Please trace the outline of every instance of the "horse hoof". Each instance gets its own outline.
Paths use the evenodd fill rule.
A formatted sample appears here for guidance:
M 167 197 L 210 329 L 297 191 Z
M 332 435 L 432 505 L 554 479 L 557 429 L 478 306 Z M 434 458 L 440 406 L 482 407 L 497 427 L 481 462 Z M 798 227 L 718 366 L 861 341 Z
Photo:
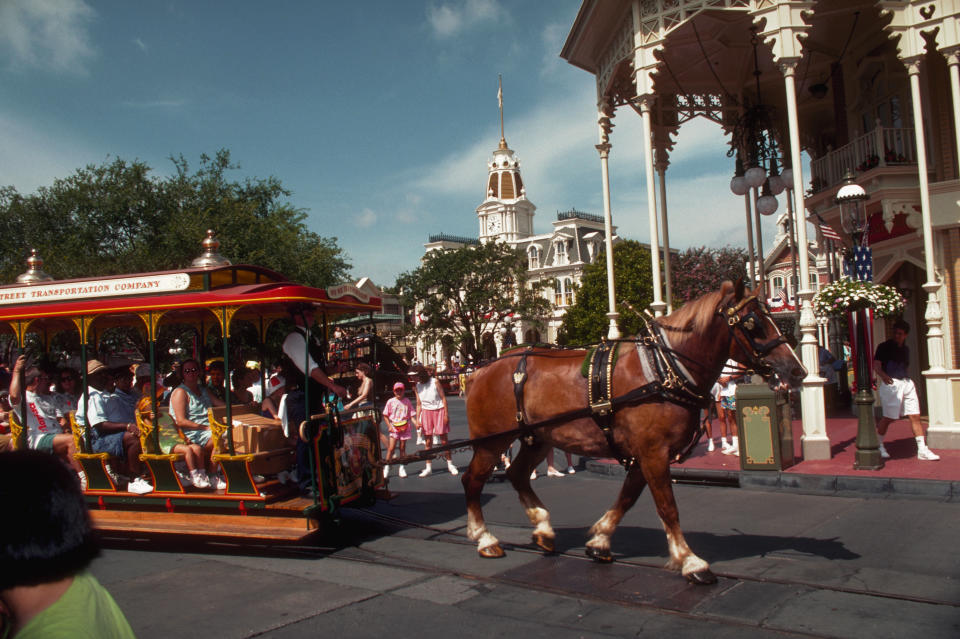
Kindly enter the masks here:
M 500 558 L 506 556 L 502 548 L 499 544 L 493 544 L 479 549 L 478 550 L 479 555 L 484 558 Z
M 711 585 L 717 582 L 716 576 L 708 569 L 698 571 L 687 574 L 685 577 L 689 582 L 695 585 Z
M 534 533 L 532 539 L 535 545 L 545 553 L 554 553 L 555 550 L 554 539 L 545 535 Z
M 613 557 L 609 549 L 599 549 L 587 546 L 586 551 L 586 555 L 598 563 L 613 563 Z

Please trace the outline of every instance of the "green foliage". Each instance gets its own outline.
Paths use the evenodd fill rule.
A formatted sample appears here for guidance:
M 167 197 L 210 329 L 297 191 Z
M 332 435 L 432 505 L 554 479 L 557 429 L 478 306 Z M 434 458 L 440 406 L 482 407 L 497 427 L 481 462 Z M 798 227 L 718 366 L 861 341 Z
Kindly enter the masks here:
M 0 278 L 8 283 L 25 270 L 24 259 L 28 248 L 37 248 L 44 261 L 44 270 L 58 279 L 185 268 L 201 251 L 200 243 L 209 227 L 216 231 L 223 255 L 235 263 L 249 263 L 273 269 L 298 282 L 321 287 L 347 280 L 351 266 L 334 238 L 322 237 L 307 229 L 305 212 L 284 201 L 290 194 L 275 177 L 230 180 L 227 173 L 238 168 L 231 161 L 229 151 L 221 150 L 213 157 L 201 155 L 199 168 L 192 172 L 184 157 L 171 158 L 176 172 L 170 177 L 156 177 L 144 162 L 119 159 L 86 167 L 29 195 L 21 195 L 11 186 L 0 189 Z
M 549 313 L 549 303 L 540 295 L 539 288 L 527 281 L 527 260 L 523 253 L 504 244 L 491 242 L 477 246 L 468 245 L 452 251 L 432 251 L 425 256 L 420 267 L 399 277 L 396 284 L 402 294 L 403 304 L 417 308 L 420 320 L 412 332 L 418 337 L 434 343 L 446 336 L 453 336 L 460 351 L 470 359 L 478 359 L 484 333 L 495 333 L 512 317 L 519 316 L 540 326 L 541 319 Z
M 673 257 L 671 262 L 672 280 L 672 296 L 674 309 L 686 302 L 695 299 L 706 293 L 718 290 L 725 280 L 736 281 L 740 278 L 746 279 L 746 264 L 748 257 L 745 249 L 728 247 L 720 248 L 695 247 L 686 250 Z
M 609 321 L 606 316 L 608 309 L 607 274 L 605 255 L 601 254 L 594 263 L 585 268 L 581 285 L 576 294 L 576 303 L 567 310 L 558 338 L 560 344 L 588 344 L 598 342 L 607 332 Z M 617 310 L 620 315 L 618 325 L 622 334 L 633 335 L 639 331 L 641 319 L 623 303 L 628 302 L 639 311 L 649 306 L 653 298 L 650 250 L 634 240 L 624 240 L 614 247 L 614 267 Z

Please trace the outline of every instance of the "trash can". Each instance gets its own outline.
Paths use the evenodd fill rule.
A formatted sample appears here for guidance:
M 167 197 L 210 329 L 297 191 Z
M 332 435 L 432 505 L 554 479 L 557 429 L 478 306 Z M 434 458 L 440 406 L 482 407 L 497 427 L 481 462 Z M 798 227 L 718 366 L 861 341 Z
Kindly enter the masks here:
M 793 444 L 789 398 L 788 391 L 774 391 L 765 384 L 740 384 L 736 390 L 736 410 L 739 439 L 741 470 L 782 470 L 793 465 L 794 461 Z

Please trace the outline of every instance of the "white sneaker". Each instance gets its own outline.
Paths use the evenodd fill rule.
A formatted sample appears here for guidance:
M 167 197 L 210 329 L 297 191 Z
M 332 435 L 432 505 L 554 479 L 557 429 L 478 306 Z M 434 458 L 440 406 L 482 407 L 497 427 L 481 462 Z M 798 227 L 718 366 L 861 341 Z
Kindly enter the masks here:
M 277 473 L 276 477 L 278 482 L 282 484 L 287 484 L 290 480 L 290 475 L 289 471 L 284 470 Z
M 87 478 L 84 471 L 80 471 L 78 474 L 79 481 L 80 483 L 81 491 L 85 491 L 87 488 Z
M 729 455 L 733 454 L 738 453 L 738 449 L 732 446 L 721 447 L 721 453 L 725 455 Z
M 448 471 L 451 475 L 455 475 L 454 476 L 459 474 L 459 472 L 457 468 L 452 462 L 453 461 L 448 461 L 447 464 Z
M 531 481 L 537 479 L 537 473 L 535 468 L 531 473 L 530 478 Z
M 203 472 L 195 471 L 191 473 L 192 485 L 198 489 L 210 489 L 210 482 L 208 477 Z
M 890 455 L 884 446 L 882 442 L 879 445 L 879 452 L 882 459 L 889 459 Z
M 422 477 L 427 477 L 432 474 L 432 470 L 431 466 L 428 465 L 419 475 L 419 477 L 424 478 Z
M 564 474 L 557 470 L 553 468 L 548 468 L 547 473 L 548 477 L 562 477 L 565 475 Z
M 383 468 L 383 476 L 384 478 L 388 478 L 390 469 L 390 465 L 385 465 Z
M 425 444 L 425 440 L 423 435 L 422 430 L 418 430 L 417 433 L 417 439 L 416 444 L 419 445 L 423 445 Z
M 712 438 L 708 440 L 707 448 L 707 452 L 713 452 L 715 449 L 715 444 L 713 439 Z
M 175 471 L 182 487 L 188 488 L 193 486 L 193 482 L 189 475 L 180 471 Z
M 576 473 L 576 471 L 574 467 L 573 466 L 569 466 L 567 469 L 567 474 L 572 475 Z
M 936 454 L 928 448 L 918 449 L 918 460 L 929 461 L 935 461 L 940 460 L 940 456 Z
M 128 484 L 127 491 L 139 495 L 150 493 L 154 490 L 153 486 L 138 476 L 136 479 Z
M 210 485 L 213 489 L 218 490 L 225 490 L 227 486 L 225 480 L 222 476 L 216 474 L 208 477 Z
M 407 473 L 404 465 L 400 465 L 399 468 L 398 472 L 398 476 L 401 478 L 405 478 L 407 477 Z

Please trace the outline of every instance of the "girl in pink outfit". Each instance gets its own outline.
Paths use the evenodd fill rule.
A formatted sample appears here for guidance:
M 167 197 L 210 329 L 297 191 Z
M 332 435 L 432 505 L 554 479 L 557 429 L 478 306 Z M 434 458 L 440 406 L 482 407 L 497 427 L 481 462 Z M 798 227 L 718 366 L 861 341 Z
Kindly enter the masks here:
M 410 439 L 412 430 L 415 426 L 419 430 L 414 414 L 414 410 L 410 401 L 404 397 L 405 387 L 402 382 L 396 382 L 393 387 L 394 396 L 387 401 L 383 411 L 383 419 L 388 428 L 389 436 L 389 442 L 386 457 L 386 462 L 393 458 L 395 449 L 399 441 L 399 456 L 405 456 L 406 441 Z M 398 475 L 404 479 L 407 475 L 404 465 L 400 465 Z M 389 463 L 384 468 L 384 478 L 389 476 Z

